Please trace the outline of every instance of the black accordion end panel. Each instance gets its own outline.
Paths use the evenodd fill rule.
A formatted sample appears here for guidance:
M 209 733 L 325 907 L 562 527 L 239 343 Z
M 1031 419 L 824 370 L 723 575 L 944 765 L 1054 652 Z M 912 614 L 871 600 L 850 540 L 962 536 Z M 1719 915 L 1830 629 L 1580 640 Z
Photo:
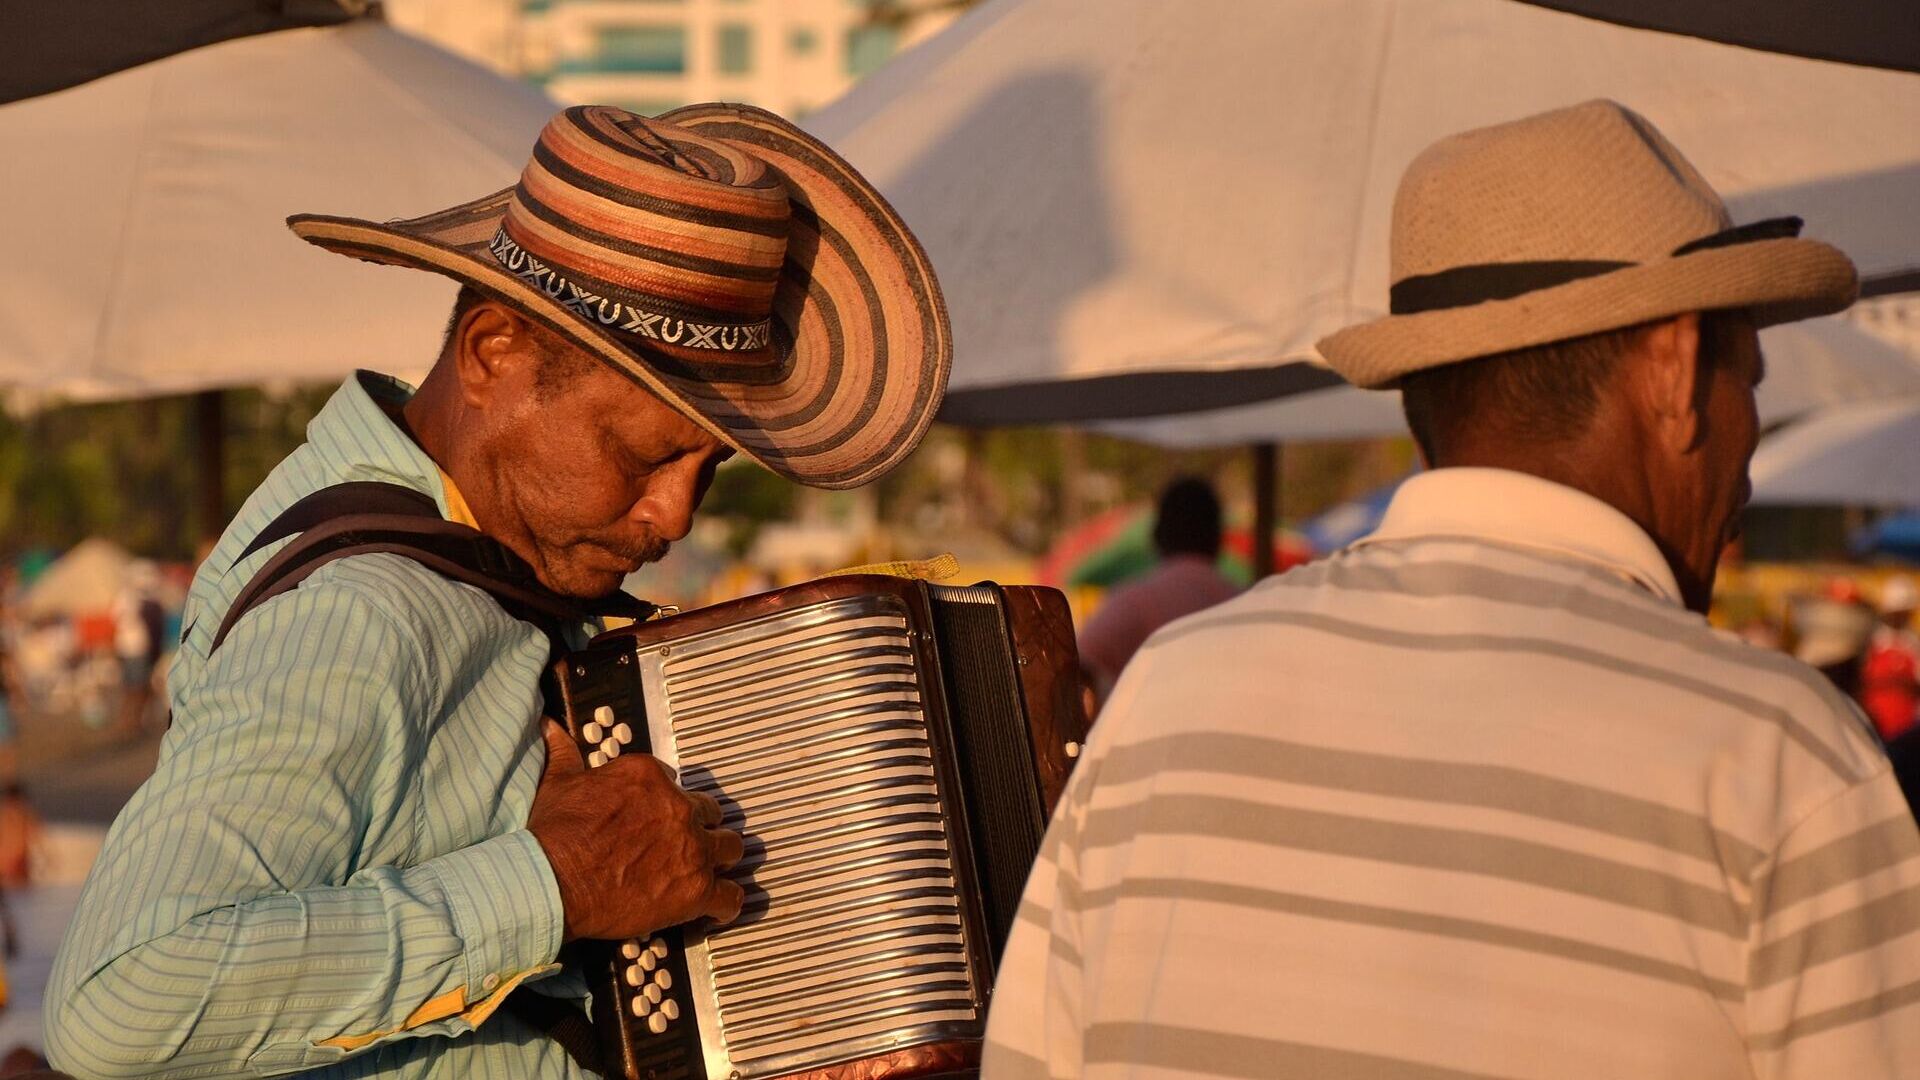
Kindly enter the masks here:
M 995 966 L 1052 807 L 1084 735 L 1070 617 L 1055 590 L 990 585 L 949 588 L 889 577 L 850 576 L 814 582 L 613 631 L 554 665 L 562 717 L 592 767 L 629 752 L 651 752 L 677 770 L 683 787 L 714 795 L 746 842 L 746 857 L 731 874 L 748 892 L 741 918 L 726 927 L 689 926 L 626 942 L 582 943 L 595 980 L 595 1020 L 610 1076 L 742 1080 L 764 1077 L 899 1077 L 962 1074 L 976 1067 Z

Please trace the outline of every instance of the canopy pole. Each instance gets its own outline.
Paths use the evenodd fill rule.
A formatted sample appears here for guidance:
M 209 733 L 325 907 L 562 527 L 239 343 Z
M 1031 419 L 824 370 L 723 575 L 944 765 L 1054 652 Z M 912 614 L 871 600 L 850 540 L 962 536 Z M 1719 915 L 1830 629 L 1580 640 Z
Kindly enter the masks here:
M 193 413 L 196 445 L 195 466 L 198 535 L 203 543 L 210 543 L 219 537 L 226 523 L 224 508 L 224 391 L 216 389 L 196 392 L 193 396 Z
M 1275 573 L 1274 547 L 1277 537 L 1280 507 L 1279 474 L 1282 447 L 1276 442 L 1266 442 L 1253 445 L 1254 525 L 1251 538 L 1253 542 L 1253 573 L 1256 582 Z

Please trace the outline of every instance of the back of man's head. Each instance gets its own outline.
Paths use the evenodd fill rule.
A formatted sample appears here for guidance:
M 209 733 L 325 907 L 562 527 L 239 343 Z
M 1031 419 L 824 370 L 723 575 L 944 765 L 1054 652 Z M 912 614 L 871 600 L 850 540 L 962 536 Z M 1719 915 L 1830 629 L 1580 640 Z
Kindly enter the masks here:
M 1611 331 L 1485 356 L 1410 373 L 1401 379 L 1402 403 L 1408 426 L 1425 460 L 1432 468 L 1462 463 L 1463 456 L 1477 456 L 1496 446 L 1518 454 L 1568 447 L 1589 436 L 1607 394 L 1616 390 L 1623 365 L 1651 324 L 1640 324 Z M 1721 349 L 1724 316 L 1709 312 L 1700 318 L 1698 357 L 1703 368 L 1713 366 Z
M 1218 555 L 1222 539 L 1222 515 L 1220 503 L 1210 484 L 1196 477 L 1184 477 L 1175 480 L 1164 490 L 1160 498 L 1153 533 L 1155 547 L 1161 555 L 1192 554 L 1212 558 Z

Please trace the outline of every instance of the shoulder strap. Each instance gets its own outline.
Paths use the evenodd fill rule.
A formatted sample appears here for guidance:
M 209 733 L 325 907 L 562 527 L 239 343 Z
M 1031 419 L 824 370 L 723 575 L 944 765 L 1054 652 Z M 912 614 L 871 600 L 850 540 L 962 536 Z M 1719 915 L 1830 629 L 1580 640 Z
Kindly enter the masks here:
M 596 615 L 616 615 L 643 620 L 657 608 L 621 592 L 595 601 L 582 601 L 556 594 L 541 584 L 531 566 L 500 542 L 470 527 L 442 519 L 432 498 L 410 488 L 379 482 L 352 482 L 321 489 L 293 504 L 255 538 L 234 564 L 279 540 L 298 536 L 263 565 L 234 598 L 209 648 L 209 654 L 220 646 L 243 615 L 266 601 L 293 589 L 325 563 L 361 554 L 390 553 L 405 556 L 447 578 L 483 589 L 512 616 L 537 625 L 558 641 L 558 627 Z
M 557 654 L 567 649 L 559 628 L 594 615 L 618 615 L 644 621 L 658 608 L 621 592 L 594 602 L 560 596 L 542 585 L 531 567 L 503 544 L 468 526 L 443 520 L 433 499 L 405 486 L 376 482 L 350 482 L 321 489 L 296 502 L 268 525 L 235 560 L 236 565 L 278 540 L 296 537 L 263 565 L 235 597 L 208 650 L 215 651 L 244 614 L 268 600 L 289 591 L 326 563 L 355 555 L 382 552 L 405 556 L 449 579 L 474 586 L 488 593 L 510 614 L 543 629 Z M 554 1041 L 584 1070 L 598 1075 L 604 1072 L 592 1023 L 576 1004 L 544 997 L 523 986 L 504 1003 L 510 1013 Z

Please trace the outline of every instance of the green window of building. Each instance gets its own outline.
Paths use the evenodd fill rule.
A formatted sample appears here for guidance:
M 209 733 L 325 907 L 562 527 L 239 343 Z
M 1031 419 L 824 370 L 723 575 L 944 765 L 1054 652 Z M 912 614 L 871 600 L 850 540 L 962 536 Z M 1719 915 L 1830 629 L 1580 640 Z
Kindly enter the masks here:
M 881 66 L 891 57 L 897 45 L 897 31 L 891 26 L 877 25 L 855 26 L 848 31 L 846 41 L 846 72 L 853 77 L 865 76 Z
M 683 26 L 616 26 L 602 28 L 598 36 L 597 65 L 601 71 L 673 74 L 683 74 L 686 70 L 686 33 Z
M 717 28 L 717 59 L 719 72 L 723 74 L 738 75 L 749 73 L 752 66 L 752 35 L 750 26 L 736 24 L 723 24 Z
M 799 27 L 791 30 L 788 39 L 789 51 L 796 55 L 810 55 L 817 48 L 818 40 L 816 33 L 811 28 Z

